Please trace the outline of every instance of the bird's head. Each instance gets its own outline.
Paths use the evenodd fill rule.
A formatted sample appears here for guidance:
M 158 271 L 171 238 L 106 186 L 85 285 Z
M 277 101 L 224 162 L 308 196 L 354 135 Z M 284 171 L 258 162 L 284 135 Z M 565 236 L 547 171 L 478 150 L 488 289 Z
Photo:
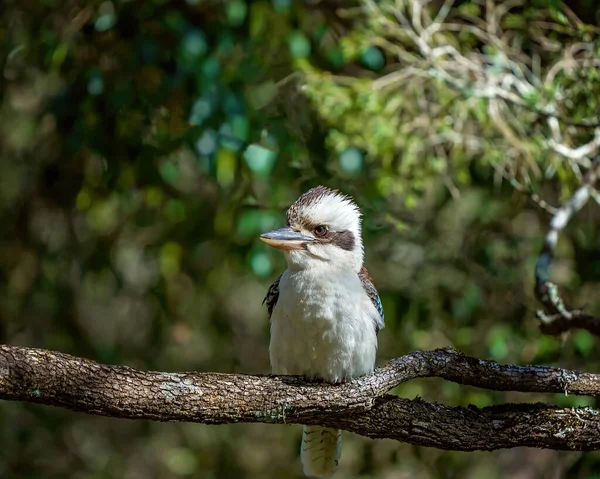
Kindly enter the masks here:
M 261 240 L 271 246 L 284 250 L 289 269 L 302 269 L 317 268 L 323 266 L 335 269 L 358 272 L 363 264 L 363 248 L 361 236 L 361 214 L 353 199 L 329 188 L 318 186 L 301 195 L 287 211 L 287 226 L 261 235 Z

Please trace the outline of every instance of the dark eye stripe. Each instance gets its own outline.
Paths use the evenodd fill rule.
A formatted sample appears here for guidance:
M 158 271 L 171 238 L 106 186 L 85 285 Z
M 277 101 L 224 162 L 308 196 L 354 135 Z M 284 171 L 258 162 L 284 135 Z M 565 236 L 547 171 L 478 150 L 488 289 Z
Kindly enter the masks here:
M 354 235 L 351 231 L 347 230 L 346 231 L 329 233 L 332 237 L 331 239 L 331 243 L 336 245 L 344 250 L 349 251 L 353 251 L 355 244 L 355 239 Z
M 348 230 L 337 232 L 329 230 L 323 235 L 314 234 L 318 242 L 326 244 L 333 244 L 346 251 L 351 251 L 354 249 L 356 240 L 354 234 Z M 312 231 L 321 224 L 313 224 L 305 222 L 298 227 L 310 231 Z

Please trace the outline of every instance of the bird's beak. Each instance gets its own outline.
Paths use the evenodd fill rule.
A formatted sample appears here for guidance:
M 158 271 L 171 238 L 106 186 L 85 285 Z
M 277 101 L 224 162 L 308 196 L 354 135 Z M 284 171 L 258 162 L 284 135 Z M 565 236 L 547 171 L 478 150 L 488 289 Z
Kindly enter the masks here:
M 289 227 L 286 227 L 268 232 L 261 235 L 260 239 L 265 243 L 276 248 L 286 250 L 301 250 L 306 249 L 307 243 L 313 242 L 314 238 L 296 231 Z

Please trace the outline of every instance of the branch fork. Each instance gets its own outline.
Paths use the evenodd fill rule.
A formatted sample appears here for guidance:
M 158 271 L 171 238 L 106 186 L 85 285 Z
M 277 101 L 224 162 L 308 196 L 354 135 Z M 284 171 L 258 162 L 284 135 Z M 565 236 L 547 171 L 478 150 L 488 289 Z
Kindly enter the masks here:
M 221 424 L 247 422 L 318 425 L 343 429 L 372 438 L 388 438 L 417 445 L 462 451 L 483 450 L 527 446 L 564 450 L 600 450 L 600 415 L 597 410 L 586 408 L 561 408 L 548 404 L 507 404 L 485 407 L 451 407 L 417 398 L 413 400 L 385 394 L 401 383 L 417 378 L 436 377 L 461 384 L 499 391 L 512 391 L 600 396 L 600 375 L 552 367 L 504 365 L 467 356 L 451 348 L 414 352 L 394 359 L 371 374 L 344 384 L 315 383 L 295 376 L 252 375 L 209 373 L 173 373 L 142 371 L 123 366 L 110 366 L 48 350 L 2 345 L 0 349 L 0 399 L 49 405 L 92 414 L 122 418 Z

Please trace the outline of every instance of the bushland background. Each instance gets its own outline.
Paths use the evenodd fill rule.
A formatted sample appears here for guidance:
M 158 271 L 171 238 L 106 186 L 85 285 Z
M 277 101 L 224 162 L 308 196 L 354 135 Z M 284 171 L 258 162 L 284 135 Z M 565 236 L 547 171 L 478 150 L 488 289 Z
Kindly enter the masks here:
M 113 364 L 168 371 L 268 372 L 268 319 L 261 302 L 268 287 L 284 267 L 283 256 L 258 242 L 259 233 L 283 224 L 285 208 L 304 190 L 322 183 L 354 196 L 363 210 L 367 265 L 383 299 L 387 325 L 380 335 L 380 363 L 409 351 L 452 345 L 470 355 L 507 363 L 556 365 L 596 372 L 600 363 L 598 340 L 584 330 L 554 338 L 539 333 L 532 272 L 551 214 L 580 184 L 598 149 L 598 8 L 593 1 L 476 2 L 342 1 L 3 0 L 0 13 L 0 342 L 52 349 Z M 165 424 L 94 417 L 41 406 L 4 402 L 0 404 L 0 478 L 301 478 L 299 458 L 300 426 Z M 339 477 L 390 478 L 515 478 L 600 477 L 600 455 L 521 449 L 482 453 L 456 453 L 346 435 Z M 599 312 L 600 255 L 598 206 L 591 202 L 565 229 L 558 245 L 553 277 L 571 303 Z M 457 405 L 543 400 L 562 405 L 598 405 L 596 399 L 489 392 L 437 380 L 418 380 L 402 385 L 394 393 Z

